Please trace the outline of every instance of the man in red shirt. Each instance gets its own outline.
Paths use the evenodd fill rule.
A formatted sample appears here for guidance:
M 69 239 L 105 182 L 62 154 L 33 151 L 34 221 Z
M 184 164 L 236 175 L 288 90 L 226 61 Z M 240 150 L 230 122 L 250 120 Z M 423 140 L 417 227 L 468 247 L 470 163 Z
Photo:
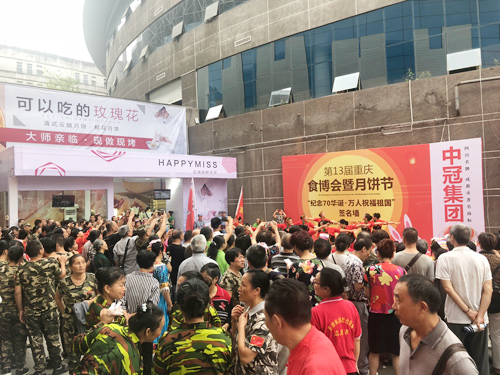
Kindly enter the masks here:
M 326 336 L 311 324 L 311 306 L 309 300 L 309 294 L 304 284 L 294 279 L 281 279 L 273 282 L 266 296 L 265 307 L 266 324 L 274 339 L 279 343 L 287 347 L 290 351 L 287 375 L 346 375 L 346 372 L 337 352 L 332 343 Z

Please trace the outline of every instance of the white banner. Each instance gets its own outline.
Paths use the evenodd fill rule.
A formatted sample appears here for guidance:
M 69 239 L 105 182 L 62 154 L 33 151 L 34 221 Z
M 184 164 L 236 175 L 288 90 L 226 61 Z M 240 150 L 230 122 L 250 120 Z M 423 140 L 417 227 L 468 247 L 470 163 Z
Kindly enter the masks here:
M 105 148 L 109 151 L 130 150 L 163 153 L 187 154 L 186 131 L 186 109 L 181 107 L 119 99 L 114 98 L 11 85 L 0 85 L 0 142 L 8 147 L 15 144 L 31 144 L 60 147 Z
M 143 153 L 119 151 L 111 152 L 100 150 L 87 150 L 79 149 L 71 150 L 54 148 L 48 153 L 46 148 L 37 147 L 15 146 L 14 151 L 14 176 L 69 176 L 150 178 L 191 178 L 232 179 L 236 178 L 236 158 L 199 156 L 195 155 L 182 155 Z
M 485 230 L 482 173 L 482 151 L 480 138 L 437 143 L 430 144 L 432 199 L 432 216 L 434 236 L 444 236 L 452 225 L 459 223 L 463 223 L 474 229 L 474 237 Z
M 213 180 L 209 178 L 194 178 L 195 192 L 195 199 L 196 203 L 195 216 L 195 220 L 198 220 L 198 215 L 201 214 L 206 225 L 210 225 L 210 218 L 217 216 L 220 211 L 227 211 L 227 180 Z M 187 212 L 188 206 L 189 189 L 191 185 L 188 179 L 183 180 L 184 212 Z

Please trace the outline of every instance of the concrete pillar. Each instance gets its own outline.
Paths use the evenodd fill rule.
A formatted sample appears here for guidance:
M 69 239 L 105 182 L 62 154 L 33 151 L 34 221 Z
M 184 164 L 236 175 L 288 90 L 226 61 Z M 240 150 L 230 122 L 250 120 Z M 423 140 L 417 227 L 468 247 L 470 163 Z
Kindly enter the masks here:
M 114 214 L 114 182 L 113 178 L 110 178 L 108 182 L 107 191 L 107 205 L 106 203 L 107 211 L 107 218 L 109 221 Z
M 91 198 L 90 190 L 85 190 L 85 199 L 84 214 L 84 218 L 87 220 L 89 220 L 91 213 L 91 205 L 90 196 Z
M 18 218 L 19 213 L 18 208 L 18 178 L 15 176 L 9 176 L 8 179 L 8 206 L 9 222 L 9 226 L 17 226 L 19 217 Z

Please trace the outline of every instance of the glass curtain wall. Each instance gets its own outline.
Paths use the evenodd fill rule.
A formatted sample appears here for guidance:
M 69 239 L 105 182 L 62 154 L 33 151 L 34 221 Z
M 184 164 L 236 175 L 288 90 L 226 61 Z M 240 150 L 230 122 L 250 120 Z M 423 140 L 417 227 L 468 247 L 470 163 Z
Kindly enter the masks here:
M 271 92 L 292 86 L 294 101 L 305 100 L 330 95 L 335 77 L 360 71 L 361 88 L 369 88 L 417 79 L 429 78 L 446 74 L 446 54 L 477 48 L 481 48 L 483 68 L 500 65 L 500 0 L 410 0 L 307 31 L 249 50 L 197 70 L 198 84 L 198 107 L 203 110 L 223 103 L 226 114 L 230 116 L 267 108 Z

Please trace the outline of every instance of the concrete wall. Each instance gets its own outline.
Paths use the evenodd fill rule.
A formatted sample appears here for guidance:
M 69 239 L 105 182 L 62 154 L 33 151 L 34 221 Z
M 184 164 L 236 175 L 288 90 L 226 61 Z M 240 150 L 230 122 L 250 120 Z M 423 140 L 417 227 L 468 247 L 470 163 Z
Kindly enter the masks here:
M 169 43 L 153 53 L 143 62 L 132 68 L 127 77 L 118 82 L 116 89 L 112 92 L 112 96 L 131 99 L 146 100 L 149 92 L 177 78 L 182 77 L 183 91 L 183 105 L 196 107 L 196 86 L 191 84 L 196 80 L 195 70 L 219 60 L 290 35 L 298 33 L 353 16 L 402 2 L 405 0 L 251 0 L 183 34 L 178 40 Z M 181 0 L 160 0 L 155 2 L 144 2 L 130 16 L 117 34 L 106 60 L 107 76 L 121 54 L 134 39 L 155 20 Z M 235 47 L 235 43 L 249 37 L 247 43 Z M 157 81 L 156 77 L 164 73 L 164 77 Z
M 245 190 L 245 216 L 249 222 L 257 217 L 271 218 L 275 208 L 283 208 L 283 194 L 281 156 L 297 155 L 428 143 L 479 137 L 483 138 L 483 177 L 486 229 L 490 231 L 500 231 L 500 67 L 409 82 L 320 98 L 250 113 L 189 127 L 190 154 L 232 156 L 238 159 L 238 179 L 228 181 L 228 195 L 229 213 L 234 213 L 242 184 Z M 382 134 L 381 127 L 393 124 L 413 124 L 413 132 L 387 135 Z M 455 104 L 455 89 L 459 86 L 460 112 L 458 115 Z M 461 83 L 482 78 L 482 82 Z

